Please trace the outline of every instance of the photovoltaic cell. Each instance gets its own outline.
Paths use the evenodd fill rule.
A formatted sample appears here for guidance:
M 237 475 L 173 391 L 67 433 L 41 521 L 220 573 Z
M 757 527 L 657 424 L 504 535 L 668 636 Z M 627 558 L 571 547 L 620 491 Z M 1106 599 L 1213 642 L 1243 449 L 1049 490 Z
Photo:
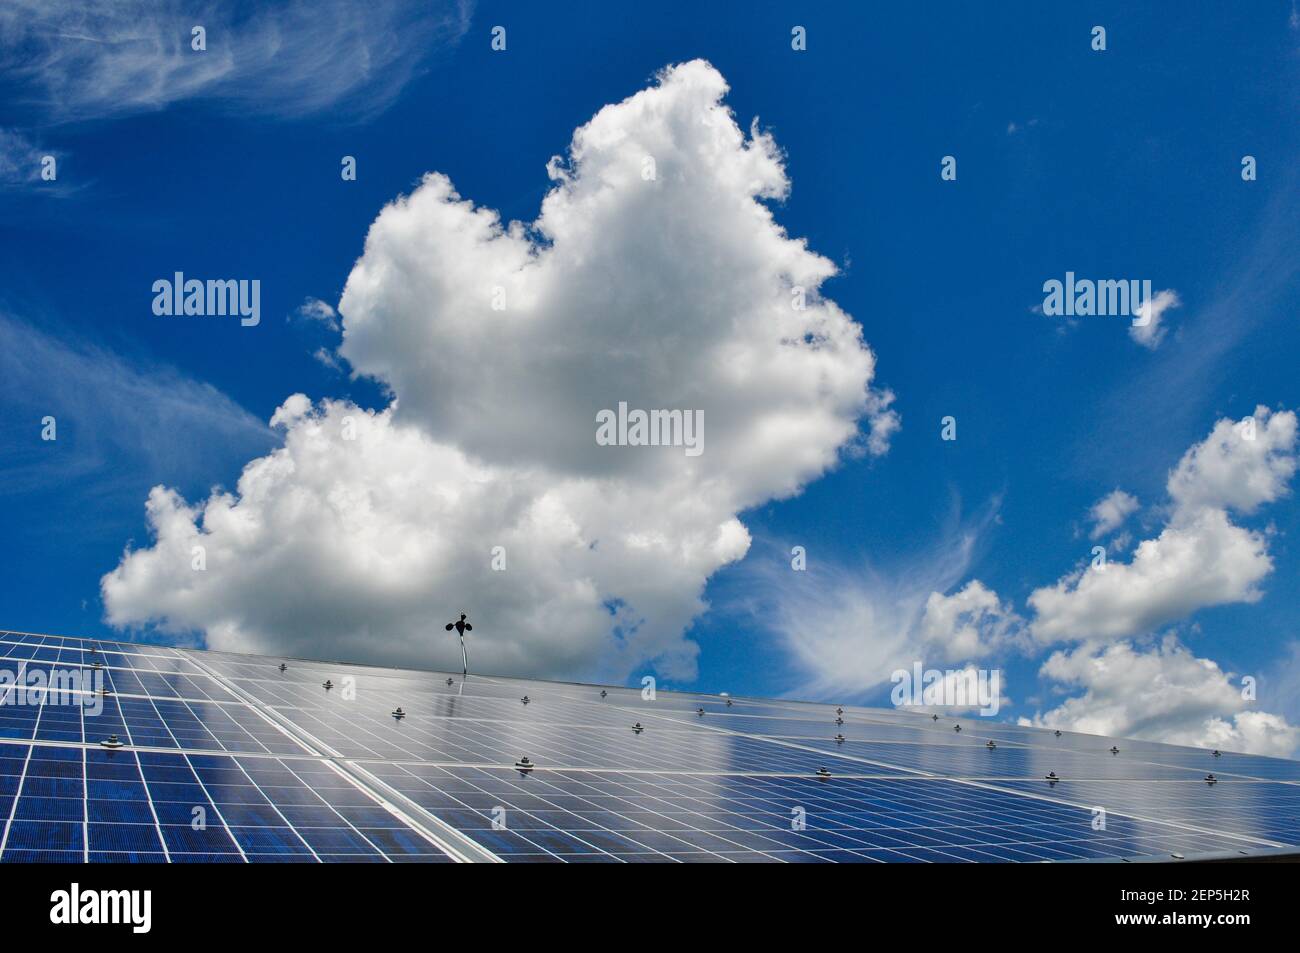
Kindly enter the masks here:
M 671 692 L 646 697 L 633 689 L 388 669 L 6 632 L 0 636 L 0 780 L 0 862 L 431 862 L 498 860 L 532 862 L 953 862 L 1110 860 L 1300 849 L 1300 762 L 1050 731 L 970 717 Z

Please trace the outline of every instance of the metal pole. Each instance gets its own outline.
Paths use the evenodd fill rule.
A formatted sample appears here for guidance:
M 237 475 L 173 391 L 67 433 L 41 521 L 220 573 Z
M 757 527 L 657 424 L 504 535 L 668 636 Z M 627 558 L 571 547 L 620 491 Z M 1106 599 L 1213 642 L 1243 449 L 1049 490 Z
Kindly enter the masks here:
M 464 640 L 463 633 L 460 633 L 460 644 L 462 649 L 463 665 L 463 676 L 467 677 L 468 672 L 466 648 Z

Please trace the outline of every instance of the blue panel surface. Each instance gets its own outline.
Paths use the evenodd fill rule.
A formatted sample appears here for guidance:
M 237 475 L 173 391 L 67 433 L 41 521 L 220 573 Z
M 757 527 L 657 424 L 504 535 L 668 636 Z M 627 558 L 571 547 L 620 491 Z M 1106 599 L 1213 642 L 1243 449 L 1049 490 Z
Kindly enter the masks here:
M 1300 762 L 1044 730 L 969 717 L 936 719 L 920 712 L 664 692 L 648 697 L 634 689 L 389 669 L 0 631 L 0 666 L 47 688 L 0 687 L 0 862 L 336 863 L 483 860 L 530 862 L 1035 862 L 1235 855 L 1300 847 Z

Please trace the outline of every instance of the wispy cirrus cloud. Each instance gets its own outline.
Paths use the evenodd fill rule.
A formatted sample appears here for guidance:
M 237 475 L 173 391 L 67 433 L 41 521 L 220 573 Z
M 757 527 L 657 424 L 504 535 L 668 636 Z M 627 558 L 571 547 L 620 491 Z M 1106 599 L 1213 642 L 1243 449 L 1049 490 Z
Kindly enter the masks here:
M 968 572 L 979 540 L 996 518 L 999 501 L 992 501 L 980 515 L 964 521 L 954 516 L 940 538 L 915 555 L 889 567 L 811 561 L 804 571 L 794 571 L 779 551 L 749 562 L 744 590 L 735 608 L 746 611 L 758 624 L 782 640 L 797 674 L 790 695 L 806 698 L 862 698 L 886 683 L 895 670 L 908 669 L 918 661 L 928 666 L 970 663 L 1026 647 L 1022 619 L 978 579 L 959 585 Z
M 1189 430 L 1208 411 L 1216 392 L 1209 382 L 1220 380 L 1261 341 L 1269 341 L 1294 318 L 1296 297 L 1300 292 L 1300 256 L 1294 255 L 1294 224 L 1300 217 L 1300 172 L 1284 166 L 1273 195 L 1263 207 L 1243 246 L 1235 253 L 1225 248 L 1226 266 L 1210 294 L 1197 307 L 1180 315 L 1177 334 L 1165 336 L 1163 345 L 1152 351 L 1149 367 L 1140 375 L 1127 375 L 1099 407 L 1095 426 L 1083 430 L 1071 462 L 1082 473 L 1110 477 L 1127 462 L 1153 459 L 1155 455 L 1174 452 L 1173 436 Z M 1159 429 L 1148 425 L 1150 420 L 1164 421 Z M 1140 416 L 1131 412 L 1136 405 L 1144 409 Z M 1156 321 L 1157 331 L 1169 326 Z
M 269 428 L 221 392 L 170 367 L 130 360 L 97 344 L 52 334 L 0 311 L 0 408 L 9 424 L 0 434 L 0 459 L 5 460 L 0 495 L 11 496 L 52 485 L 66 486 L 70 496 L 90 487 L 84 481 L 93 478 L 93 491 L 101 497 L 138 492 L 140 484 L 163 478 L 188 483 L 206 478 L 222 455 L 264 448 L 272 442 Z M 55 441 L 41 440 L 44 419 L 53 417 Z
M 54 197 L 65 197 L 79 191 L 80 185 L 70 185 L 58 178 L 59 166 L 66 153 L 62 150 L 48 147 L 36 136 L 25 130 L 0 126 L 0 193 L 26 191 Z M 44 174 L 47 167 L 50 173 L 48 177 Z
M 46 154 L 33 139 L 24 133 L 17 130 L 0 127 L 0 188 L 23 184 L 39 180 L 42 155 Z
M 457 41 L 468 30 L 473 0 L 419 3 L 408 0 L 374 0 L 363 5 L 339 0 L 296 0 L 265 6 L 241 2 L 185 4 L 172 0 L 116 0 L 95 4 L 45 0 L 10 0 L 0 7 L 0 53 L 11 88 L 10 108 L 27 106 L 43 121 L 69 121 L 157 110 L 182 101 L 199 99 L 223 103 L 240 110 L 283 117 L 317 114 L 328 108 L 341 116 L 364 116 L 384 109 L 444 45 Z M 204 29 L 206 50 L 192 49 L 192 29 L 200 25 Z

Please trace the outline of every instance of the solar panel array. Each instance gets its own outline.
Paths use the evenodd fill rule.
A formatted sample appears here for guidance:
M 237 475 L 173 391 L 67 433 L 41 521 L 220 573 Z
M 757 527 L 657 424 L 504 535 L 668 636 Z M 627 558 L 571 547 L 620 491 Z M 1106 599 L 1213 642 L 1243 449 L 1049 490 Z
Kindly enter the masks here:
M 0 862 L 437 862 L 463 861 L 669 862 L 945 862 L 1139 860 L 1300 852 L 1300 762 L 1022 727 L 972 717 L 667 692 L 644 698 L 641 690 L 357 666 L 0 631 Z

